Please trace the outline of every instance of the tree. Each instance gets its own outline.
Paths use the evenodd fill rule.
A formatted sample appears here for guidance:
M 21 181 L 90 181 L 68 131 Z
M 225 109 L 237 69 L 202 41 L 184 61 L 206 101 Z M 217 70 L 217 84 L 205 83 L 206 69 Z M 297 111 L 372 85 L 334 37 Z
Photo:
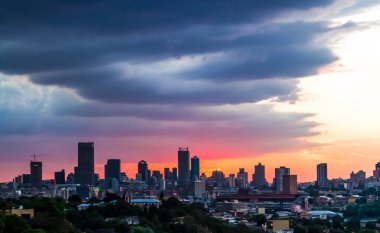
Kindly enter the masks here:
M 23 233 L 46 233 L 44 230 L 40 229 L 29 229 L 22 232 Z
M 373 222 L 368 222 L 365 224 L 365 228 L 370 229 L 376 229 L 376 224 Z
M 24 219 L 16 215 L 7 215 L 9 216 L 5 216 L 5 223 L 4 232 L 11 233 L 21 233 L 26 230 L 28 229 L 28 227 L 25 222 Z
M 263 214 L 259 214 L 254 217 L 256 218 L 254 218 L 257 224 L 257 226 L 261 226 L 260 227 L 264 225 L 265 225 L 265 224 L 267 220 L 266 216 Z
M 354 217 L 349 220 L 345 222 L 345 225 L 347 229 L 347 231 L 356 232 L 358 232 L 359 231 L 361 226 L 360 225 L 360 219 L 356 217 Z
M 4 224 L 5 219 L 3 215 L 0 213 L 0 233 L 3 233 L 5 226 L 5 222 Z
M 323 227 L 320 225 L 313 225 L 308 228 L 308 233 L 322 233 L 323 231 Z
M 75 195 L 71 195 L 68 199 L 68 201 L 71 205 L 72 204 L 76 206 L 82 203 L 82 200 L 80 196 L 73 194 Z
M 307 233 L 307 229 L 306 228 L 302 226 L 297 225 L 295 226 L 294 227 L 294 233 Z
M 342 223 L 343 223 L 343 219 L 339 216 L 335 216 L 334 218 L 333 216 L 332 223 L 332 228 L 338 230 L 344 230 L 344 227 Z
M 166 200 L 163 200 L 162 205 L 163 208 L 174 209 L 179 208 L 181 204 L 179 200 L 177 198 L 171 197 L 169 199 L 165 201 Z

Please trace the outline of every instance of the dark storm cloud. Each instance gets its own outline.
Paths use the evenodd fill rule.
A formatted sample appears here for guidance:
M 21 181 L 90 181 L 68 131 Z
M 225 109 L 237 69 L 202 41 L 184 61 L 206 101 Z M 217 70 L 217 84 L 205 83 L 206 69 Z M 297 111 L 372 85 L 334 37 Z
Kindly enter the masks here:
M 0 48 L 7 58 L 0 64 L 0 68 L 12 73 L 17 72 L 29 74 L 33 82 L 45 85 L 55 85 L 72 88 L 85 98 L 109 102 L 142 103 L 194 103 L 213 104 L 254 102 L 272 97 L 283 97 L 293 95 L 296 87 L 293 82 L 285 82 L 276 80 L 258 83 L 243 83 L 243 81 L 281 77 L 301 77 L 316 73 L 318 69 L 336 59 L 326 47 L 312 43 L 315 36 L 331 31 L 325 23 L 308 23 L 297 22 L 288 24 L 272 24 L 256 28 L 251 32 L 236 28 L 227 28 L 224 34 L 220 28 L 193 28 L 186 30 L 175 31 L 170 34 L 159 34 L 146 37 L 139 35 L 134 37 L 98 38 L 93 41 L 80 40 L 64 41 L 47 46 L 40 41 L 36 42 L 24 42 L 19 45 L 15 42 Z M 128 74 L 112 64 L 119 62 L 127 62 L 132 67 L 150 67 L 153 63 L 190 55 L 204 55 L 204 59 L 201 64 L 189 70 L 180 71 L 172 75 L 172 79 L 165 79 L 166 74 L 141 73 L 137 76 Z M 204 87 L 200 88 L 192 86 L 190 80 L 205 79 Z M 182 88 L 171 87 L 174 78 L 177 82 L 183 82 Z M 221 53 L 223 57 L 214 59 L 210 53 Z M 231 84 L 226 82 L 239 81 L 239 83 Z M 28 47 L 28 43 L 36 43 L 32 46 Z
M 275 0 L 257 1 L 245 0 L 237 2 L 227 0 L 211 1 L 213 0 L 145 1 L 122 0 L 100 1 L 48 1 L 38 0 L 33 2 L 29 1 L 2 0 L 2 6 L 0 10 L 0 28 L 5 35 L 26 34 L 35 34 L 45 30 L 54 31 L 54 28 L 59 28 L 63 31 L 74 32 L 81 34 L 94 35 L 136 33 L 145 32 L 150 30 L 161 31 L 197 25 L 210 24 L 214 25 L 243 23 L 271 18 L 285 10 L 297 10 L 328 5 L 333 0 L 315 0 L 311 1 L 299 0 L 286 1 L 282 0 Z
M 227 90 L 223 85 L 224 81 L 246 80 L 279 77 L 297 77 L 313 74 L 322 66 L 335 60 L 329 50 L 322 45 L 309 46 L 315 36 L 327 30 L 326 25 L 322 23 L 299 23 L 266 26 L 256 29 L 252 29 L 264 21 L 288 11 L 328 5 L 331 1 L 310 1 L 276 1 L 244 1 L 237 4 L 231 1 L 182 1 L 170 2 L 102 1 L 82 2 L 65 1 L 61 2 L 45 1 L 28 2 L 8 1 L 4 2 L 0 12 L 0 71 L 9 74 L 25 74 L 30 76 L 33 82 L 72 88 L 85 97 L 109 102 L 166 103 L 200 102 L 200 98 L 206 103 L 222 103 L 214 97 L 223 93 L 233 98 L 225 103 L 253 102 L 273 96 L 283 95 L 284 88 L 267 87 L 268 93 L 250 94 L 243 90 Z M 177 79 L 203 79 L 217 81 L 222 85 L 200 91 L 194 90 L 193 94 L 189 93 L 160 93 L 160 88 L 170 85 L 163 80 L 153 85 L 142 77 L 133 78 L 117 71 L 99 69 L 99 67 L 124 62 L 149 66 L 151 62 L 155 62 L 182 56 L 203 55 L 211 53 L 226 53 L 224 60 L 216 62 L 210 59 L 204 62 L 203 66 L 190 71 L 177 74 Z M 249 25 L 251 32 L 245 32 L 240 25 Z
M 336 59 L 323 43 L 315 43 L 315 38 L 331 31 L 325 22 L 309 22 L 273 23 L 272 19 L 293 11 L 329 5 L 331 0 L 307 1 L 303 0 L 285 1 L 274 0 L 260 1 L 210 1 L 197 1 L 154 2 L 131 1 L 3 1 L 0 10 L 0 72 L 10 75 L 24 74 L 35 84 L 68 88 L 85 99 L 85 103 L 66 102 L 53 95 L 40 102 L 55 101 L 56 106 L 44 104 L 34 109 L 21 109 L 3 108 L 4 116 L 31 115 L 34 111 L 38 117 L 19 120 L 26 122 L 25 133 L 48 132 L 55 134 L 126 134 L 133 135 L 168 132 L 172 132 L 176 129 L 199 129 L 207 126 L 201 124 L 197 126 L 176 124 L 175 120 L 190 122 L 191 118 L 198 119 L 227 120 L 229 124 L 210 125 L 210 132 L 233 132 L 250 135 L 260 127 L 284 124 L 283 130 L 273 129 L 273 136 L 287 134 L 293 137 L 313 135 L 310 130 L 316 123 L 304 121 L 307 116 L 290 113 L 280 113 L 258 109 L 246 112 L 250 116 L 257 114 L 267 114 L 265 118 L 257 118 L 257 122 L 241 120 L 241 125 L 231 120 L 244 118 L 245 114 L 237 116 L 213 110 L 205 107 L 231 104 L 252 103 L 268 99 L 291 101 L 297 100 L 297 81 L 290 78 L 301 77 L 316 73 L 318 69 Z M 8 118 L 10 126 L 1 133 L 23 133 Z M 175 114 L 172 109 L 181 109 L 182 104 L 186 106 L 182 113 Z M 105 115 L 109 121 L 99 124 Z M 153 120 L 167 121 L 158 125 Z M 91 116 L 90 125 L 83 124 Z M 168 127 L 168 119 L 175 122 Z M 283 118 L 289 117 L 286 125 Z M 57 123 L 57 115 L 62 122 Z M 206 108 L 199 110 L 197 106 Z
M 190 104 L 223 104 L 227 103 L 234 104 L 240 103 L 255 102 L 276 96 L 281 97 L 291 96 L 296 88 L 297 82 L 293 80 L 259 80 L 247 82 L 221 83 L 217 85 L 206 81 L 199 82 L 186 80 L 181 80 L 177 82 L 180 84 L 173 84 L 177 81 L 172 79 L 167 80 L 159 77 L 149 79 L 142 77 L 134 77 L 128 78 L 116 69 L 104 68 L 105 69 L 81 70 L 31 75 L 31 79 L 38 84 L 51 85 L 57 85 L 74 89 L 77 93 L 86 98 L 111 103 L 140 103 L 147 104 L 151 103 L 162 104 L 166 103 L 179 104 L 187 103 Z

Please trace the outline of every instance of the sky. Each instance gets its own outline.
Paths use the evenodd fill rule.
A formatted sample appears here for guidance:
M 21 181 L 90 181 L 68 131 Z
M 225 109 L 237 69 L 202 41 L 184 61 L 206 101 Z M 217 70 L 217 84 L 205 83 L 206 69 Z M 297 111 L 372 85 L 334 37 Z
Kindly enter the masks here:
M 213 169 L 222 169 L 226 174 L 235 173 L 243 166 L 251 175 L 255 165 L 260 162 L 266 166 L 267 179 L 271 182 L 275 167 L 286 166 L 303 182 L 315 180 L 317 163 L 328 162 L 328 178 L 340 177 L 347 178 L 352 171 L 364 170 L 370 176 L 380 153 L 380 83 L 378 68 L 380 57 L 380 14 L 380 2 L 369 0 L 290 0 L 242 1 L 212 0 L 149 1 L 27 1 L 3 0 L 0 14 L 0 181 L 5 182 L 20 174 L 29 173 L 29 161 L 34 153 L 43 163 L 44 179 L 53 178 L 54 171 L 62 169 L 72 172 L 77 163 L 77 141 L 94 141 L 96 170 L 103 177 L 103 167 L 109 157 L 122 159 L 122 168 L 130 178 L 135 176 L 138 161 L 146 160 L 151 170 L 176 167 L 178 146 L 188 146 L 191 154 L 200 157 L 202 170 L 209 174 Z

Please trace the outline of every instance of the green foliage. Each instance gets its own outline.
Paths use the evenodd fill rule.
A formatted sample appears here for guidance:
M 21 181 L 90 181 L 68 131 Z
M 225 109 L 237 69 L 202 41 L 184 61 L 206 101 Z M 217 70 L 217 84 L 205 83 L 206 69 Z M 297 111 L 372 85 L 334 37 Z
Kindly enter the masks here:
M 344 217 L 348 217 L 357 216 L 359 215 L 359 209 L 358 205 L 354 204 L 350 204 L 352 205 L 347 205 L 345 210 L 343 212 Z
M 99 212 L 96 207 L 94 207 L 90 206 L 87 210 L 80 211 L 75 214 L 74 215 L 72 220 L 71 220 L 75 227 L 76 227 L 82 230 L 90 229 L 91 230 L 95 230 L 100 229 L 107 228 L 107 223 L 106 223 L 104 218 L 103 217 Z
M 46 232 L 51 233 L 71 232 L 75 232 L 76 230 L 74 226 L 72 226 L 72 224 L 62 217 L 52 216 L 47 213 L 37 213 L 35 216 L 33 223 L 33 227 L 36 228 L 40 228 L 45 230 Z
M 24 219 L 16 215 L 9 215 L 5 216 L 5 223 L 4 232 L 9 233 L 21 233 L 29 228 L 26 224 Z
M 323 233 L 323 227 L 320 225 L 313 225 L 309 227 L 307 232 L 310 233 Z
M 5 226 L 5 218 L 3 214 L 1 212 L 0 215 L 0 233 L 3 233 Z
M 344 223 L 345 226 L 347 231 L 354 232 L 358 232 L 360 229 L 360 219 L 356 217 L 354 217 Z
M 0 210 L 4 211 L 10 209 L 12 209 L 14 207 L 15 203 L 14 204 L 14 199 L 6 198 L 8 199 L 0 198 Z
M 29 229 L 22 232 L 23 233 L 45 233 L 47 232 L 42 229 Z
M 307 228 L 302 226 L 296 225 L 294 227 L 294 233 L 307 233 Z
M 367 217 L 380 216 L 380 201 L 377 201 L 373 203 L 356 204 L 352 204 L 347 206 L 343 213 L 345 217 Z
M 134 227 L 131 229 L 131 233 L 155 233 L 149 228 L 142 227 L 138 226 L 140 227 Z
M 370 229 L 376 229 L 376 223 L 374 222 L 368 222 L 365 224 L 365 228 Z
M 176 198 L 173 197 L 169 198 L 169 199 L 165 201 L 165 200 L 162 201 L 162 205 L 160 205 L 164 208 L 169 209 L 175 209 L 179 208 L 181 204 L 179 200 Z
M 332 218 L 332 228 L 336 230 L 344 230 L 343 222 L 344 220 L 339 216 L 334 216 L 336 217 Z
M 73 194 L 75 195 L 71 195 L 68 200 L 68 201 L 71 205 L 75 205 L 76 206 L 82 203 L 82 198 L 81 200 L 80 196 Z
M 61 198 L 49 198 L 41 197 L 43 198 L 38 198 L 34 200 L 34 208 L 36 213 L 43 213 L 52 216 L 60 218 L 63 218 L 64 216 L 65 201 Z
M 358 232 L 360 233 L 376 233 L 376 231 L 372 229 L 363 229 Z
M 265 224 L 267 220 L 266 216 L 262 214 L 258 214 L 260 215 L 256 215 L 255 218 L 254 218 L 257 224 L 257 226 L 261 226 Z
M 118 195 L 114 193 L 111 193 L 107 192 L 105 197 L 104 197 L 103 201 L 109 203 L 107 202 L 116 201 L 114 200 L 119 201 L 121 200 L 121 197 Z
M 344 233 L 344 231 L 342 230 L 333 229 L 328 232 L 330 233 Z

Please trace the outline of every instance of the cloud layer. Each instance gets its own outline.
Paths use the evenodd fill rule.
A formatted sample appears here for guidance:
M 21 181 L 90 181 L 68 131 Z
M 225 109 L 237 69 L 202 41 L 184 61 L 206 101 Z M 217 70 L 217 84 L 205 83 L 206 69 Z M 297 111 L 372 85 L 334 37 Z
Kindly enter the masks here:
M 311 113 L 279 112 L 273 106 L 275 102 L 296 102 L 299 98 L 298 79 L 317 74 L 319 69 L 338 60 L 326 43 L 328 35 L 336 30 L 326 21 L 291 20 L 288 15 L 308 10 L 327 7 L 333 4 L 332 0 L 256 1 L 242 1 L 237 4 L 231 1 L 178 1 L 174 2 L 104 1 L 39 1 L 4 1 L 0 10 L 0 126 L 0 139 L 8 142 L 0 150 L 1 158 L 9 154 L 16 155 L 19 151 L 8 149 L 18 143 L 13 137 L 18 136 L 31 143 L 33 137 L 44 138 L 48 141 L 61 137 L 82 138 L 102 138 L 106 140 L 119 140 L 126 137 L 133 141 L 159 137 L 161 143 L 176 149 L 178 143 L 197 145 L 209 141 L 208 147 L 217 147 L 232 141 L 234 146 L 224 146 L 226 153 L 209 153 L 207 158 L 247 156 L 263 153 L 299 149 L 316 145 L 304 140 L 318 133 L 313 129 L 319 124 L 309 120 Z M 238 155 L 233 154 L 234 147 L 241 148 Z M 40 145 L 48 151 L 49 145 Z M 30 150 L 34 146 L 24 146 Z M 27 149 L 18 149 L 26 153 Z

